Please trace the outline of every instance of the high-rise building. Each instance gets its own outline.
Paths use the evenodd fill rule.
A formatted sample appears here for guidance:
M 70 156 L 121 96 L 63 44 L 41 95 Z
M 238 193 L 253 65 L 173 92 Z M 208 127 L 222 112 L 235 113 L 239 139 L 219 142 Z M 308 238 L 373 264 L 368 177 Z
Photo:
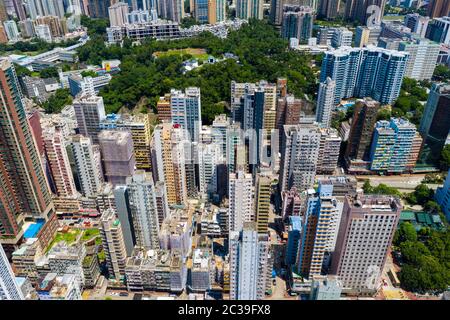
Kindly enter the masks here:
M 92 145 L 90 138 L 84 137 L 80 135 L 77 135 L 69 137 L 67 147 L 69 159 L 77 188 L 85 197 L 96 195 L 100 190 L 103 179 L 103 172 L 101 162 L 100 148 L 96 145 Z
M 183 133 L 180 128 L 168 123 L 164 123 L 155 127 L 152 144 L 152 157 L 154 161 L 152 167 L 155 180 L 159 181 L 163 181 L 166 183 L 167 197 L 169 205 L 182 204 L 187 200 L 187 190 L 186 181 L 185 162 L 184 158 L 185 152 L 183 143 Z
M 297 190 L 302 191 L 313 186 L 316 173 L 318 159 L 320 146 L 321 132 L 317 124 L 306 124 L 304 125 L 285 125 L 284 128 L 281 150 L 280 181 L 280 190 L 285 191 L 290 190 L 294 186 Z
M 356 28 L 355 35 L 355 44 L 354 42 L 355 47 L 357 47 L 361 48 L 365 46 L 372 45 L 377 45 L 378 41 L 379 36 L 380 37 L 382 30 L 383 29 L 379 26 L 368 27 L 364 26 L 359 26 Z
M 127 184 L 129 204 L 128 204 L 132 219 L 132 227 L 137 247 L 149 249 L 159 249 L 159 228 L 161 221 L 159 221 L 157 206 L 156 190 L 151 173 L 146 173 L 142 171 L 139 171 L 127 180 Z
M 300 123 L 301 110 L 305 103 L 305 101 L 301 99 L 296 98 L 291 95 L 287 95 L 277 100 L 277 105 L 276 118 L 275 125 L 278 130 L 282 131 L 284 125 L 296 125 Z
M 322 65 L 320 82 L 325 82 L 327 77 L 329 77 L 336 82 L 335 104 L 339 104 L 341 99 L 353 97 L 370 97 L 384 104 L 391 104 L 396 100 L 400 93 L 402 81 L 406 71 L 406 66 L 409 55 L 407 52 L 402 52 L 369 46 L 364 48 L 358 48 L 342 47 L 336 50 L 326 52 Z
M 200 23 L 204 23 L 208 22 L 208 18 L 209 14 L 208 10 L 209 6 L 208 0 L 194 0 L 194 17 L 196 21 Z
M 5 0 L 0 0 L 0 21 L 3 22 L 8 20 L 8 15 L 7 10 L 5 4 Z
M 440 18 L 436 18 L 430 21 L 427 28 L 426 33 L 426 38 L 439 43 L 446 45 L 450 45 L 450 17 L 444 17 Z
M 230 173 L 229 180 L 229 189 L 228 193 L 229 199 L 229 206 L 228 213 L 229 219 L 229 232 L 236 231 L 241 231 L 245 222 L 255 221 L 254 202 L 254 191 L 252 175 L 244 173 L 243 171 L 238 171 L 235 173 Z
M 289 39 L 294 38 L 298 39 L 299 41 L 303 43 L 307 42 L 310 37 L 311 39 L 314 14 L 312 8 L 295 5 L 285 5 L 283 9 L 282 28 L 281 33 L 283 38 Z
M 102 161 L 106 180 L 114 186 L 125 183 L 127 178 L 133 175 L 135 168 L 135 158 L 133 150 L 133 142 L 131 133 L 127 131 L 111 130 L 102 130 L 98 136 L 100 146 L 102 155 Z
M 24 300 L 24 296 L 18 285 L 14 274 L 8 260 L 6 255 L 1 245 L 0 246 L 0 300 Z
M 122 26 L 128 23 L 129 6 L 125 3 L 121 2 L 117 2 L 110 7 L 108 8 L 109 14 L 110 25 L 113 26 Z
M 270 209 L 271 189 L 272 181 L 270 177 L 259 174 L 256 176 L 255 199 L 255 219 L 257 230 L 259 234 L 267 234 L 268 230 L 268 225 Z
M 381 19 L 384 15 L 384 11 L 386 3 L 386 0 L 347 0 L 344 15 L 345 19 L 352 21 L 358 21 L 363 24 L 367 25 L 380 24 Z
M 435 197 L 446 217 L 447 221 L 450 221 L 450 169 L 447 175 L 447 177 L 442 187 L 437 188 Z
M 352 46 L 353 34 L 353 32 L 344 27 L 340 27 L 338 28 L 334 28 L 334 32 L 332 32 L 331 42 L 330 43 L 333 48 L 338 48 L 342 46 Z
M 125 245 L 121 228 L 121 224 L 113 209 L 108 209 L 102 214 L 101 223 L 102 246 L 106 254 L 106 262 L 110 278 L 114 278 L 117 280 L 123 280 L 125 275 L 125 263 L 127 258 Z
M 327 257 L 334 251 L 343 207 L 342 203 L 328 193 L 321 190 L 320 184 L 318 194 L 310 193 L 307 202 L 307 206 L 303 225 L 301 246 L 298 257 L 298 267 L 299 273 L 308 278 L 315 275 L 320 275 L 327 267 Z
M 404 119 L 396 118 L 392 118 L 391 121 L 378 121 L 374 132 L 370 156 L 371 166 L 371 170 L 392 173 L 401 173 L 407 170 L 414 140 L 417 132 L 415 125 Z
M 89 16 L 92 18 L 108 18 L 108 9 L 111 5 L 111 0 L 88 0 L 88 4 Z
M 409 57 L 407 62 L 405 76 L 411 78 L 418 80 L 430 80 L 433 75 L 437 62 L 440 50 L 440 44 L 424 39 L 415 39 L 411 41 L 400 41 L 398 50 L 409 53 Z
M 449 16 L 450 14 L 450 2 L 449 2 L 445 0 L 430 0 L 429 4 L 428 5 L 427 15 L 432 18 L 442 17 L 445 16 Z
M 336 83 L 329 77 L 327 77 L 326 81 L 319 84 L 318 97 L 317 102 L 316 121 L 322 125 L 323 127 L 327 128 L 331 127 L 332 113 L 334 111 L 335 103 L 335 93 Z
M 226 1 L 224 0 L 208 0 L 208 22 L 209 24 L 213 24 L 227 20 L 226 19 Z
M 357 196 L 346 196 L 334 253 L 332 259 L 330 274 L 337 275 L 345 288 L 351 288 L 351 291 L 358 293 L 375 293 L 379 287 L 381 275 L 394 234 L 396 230 L 402 206 L 399 199 L 387 196 L 371 195 Z
M 346 154 L 349 159 L 355 159 L 368 160 L 370 154 L 370 150 L 373 132 L 376 123 L 378 111 L 380 106 L 379 102 L 369 99 L 358 100 L 355 105 L 352 122 Z
M 69 198 L 76 195 L 76 189 L 70 164 L 66 148 L 64 135 L 60 126 L 56 125 L 54 126 L 46 127 L 43 133 L 43 138 L 46 157 L 56 195 L 62 198 Z
M 288 235 L 286 250 L 285 263 L 288 265 L 295 265 L 298 260 L 298 256 L 300 245 L 302 229 L 302 220 L 300 216 L 289 216 Z
M 320 128 L 321 136 L 319 148 L 319 152 L 317 164 L 317 173 L 322 174 L 333 174 L 337 167 L 338 160 L 339 156 L 341 143 L 342 139 L 339 137 L 337 129 L 331 128 Z
M 199 189 L 201 194 L 205 196 L 212 196 L 217 193 L 218 175 L 218 166 L 222 159 L 220 152 L 220 145 L 215 144 L 211 140 L 207 143 L 200 143 L 198 146 L 198 150 L 199 182 Z M 212 132 L 207 132 L 210 134 Z
M 412 14 L 407 14 L 404 19 L 404 25 L 409 28 L 412 32 L 418 35 L 422 38 L 425 37 L 427 28 L 430 21 L 430 17 L 424 17 L 420 15 L 417 13 L 410 13 Z
M 423 166 L 439 166 L 439 161 L 442 149 L 446 143 L 450 130 L 450 114 L 449 110 L 450 106 L 450 85 L 442 83 L 437 83 L 432 85 L 419 128 L 419 132 L 420 132 L 424 141 L 424 146 L 419 157 L 419 164 Z
M 190 141 L 199 141 L 199 134 L 202 126 L 201 115 L 201 107 L 200 88 L 194 87 L 188 87 L 184 93 L 178 90 L 172 89 L 170 94 L 171 120 L 174 125 L 178 125 L 187 132 L 185 138 Z M 186 136 L 188 132 L 189 136 Z
M 117 123 L 117 129 L 129 131 L 133 142 L 133 148 L 135 160 L 136 169 L 140 170 L 151 171 L 151 136 L 152 126 L 150 116 L 149 114 L 139 114 L 139 115 L 132 117 L 121 122 Z
M 240 19 L 248 19 L 252 18 L 261 20 L 262 18 L 263 20 L 263 6 L 264 2 L 261 0 L 236 0 L 236 17 Z
M 162 0 L 158 1 L 158 9 L 157 11 L 159 16 L 165 19 L 171 20 L 177 22 L 181 22 L 185 15 L 184 2 L 184 0 Z
M 242 231 L 232 231 L 230 234 L 229 246 L 230 250 L 230 300 L 260 300 L 264 298 L 266 283 L 266 277 L 268 265 L 268 252 L 269 244 L 267 240 L 267 236 L 259 236 L 254 222 L 244 224 Z
M 104 105 L 102 97 L 96 96 L 84 96 L 74 99 L 73 105 L 76 117 L 79 133 L 84 136 L 91 138 L 93 144 L 98 144 L 98 135 L 100 132 L 100 122 L 106 118 Z
M 164 97 L 160 97 L 160 99 L 158 100 L 156 108 L 157 108 L 158 118 L 161 122 L 164 121 L 171 121 L 171 104 L 170 99 L 171 95 L 167 93 Z
M 318 13 L 319 17 L 324 18 L 328 20 L 332 20 L 336 18 L 339 14 L 340 0 L 320 0 L 319 5 Z
M 7 36 L 9 41 L 18 41 L 21 39 L 19 30 L 18 29 L 16 22 L 13 20 L 7 20 L 9 21 L 4 21 L 3 24 Z
M 35 141 L 32 135 L 23 103 L 23 97 L 14 67 L 8 59 L 4 58 L 0 60 L 0 94 L 1 98 L 0 107 L 0 181 L 0 219 L 1 223 L 0 236 L 16 237 L 20 235 L 25 216 L 48 219 L 53 213 L 53 207 L 50 193 Z
M 131 211 L 129 197 L 129 188 L 125 185 L 120 186 L 116 186 L 114 190 L 114 197 L 117 216 L 120 221 L 124 240 L 127 256 L 131 256 L 131 255 L 136 244 L 136 238 L 133 223 L 133 217 Z

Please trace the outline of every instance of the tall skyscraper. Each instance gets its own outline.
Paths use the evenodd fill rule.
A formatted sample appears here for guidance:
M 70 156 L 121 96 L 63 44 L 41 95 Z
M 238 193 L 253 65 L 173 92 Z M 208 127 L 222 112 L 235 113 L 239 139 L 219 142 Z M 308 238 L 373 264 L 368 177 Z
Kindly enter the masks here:
M 424 39 L 414 39 L 411 41 L 403 41 L 399 43 L 399 51 L 404 51 L 409 53 L 409 57 L 407 62 L 405 76 L 411 78 L 418 80 L 430 80 L 433 75 L 437 62 L 440 50 L 440 44 Z
M 264 298 L 266 283 L 266 276 L 268 265 L 268 250 L 269 244 L 267 240 L 267 236 L 259 236 L 254 222 L 244 224 L 243 229 L 239 232 L 234 231 L 230 233 L 230 242 L 229 246 L 230 250 L 230 300 L 260 300 Z
M 314 180 L 316 173 L 320 144 L 321 132 L 317 124 L 306 124 L 304 125 L 285 125 L 283 135 L 281 150 L 280 181 L 280 191 L 286 191 L 295 186 L 300 192 L 313 186 Z
M 432 85 L 419 128 L 419 132 L 420 132 L 424 141 L 424 146 L 419 157 L 419 164 L 423 166 L 439 166 L 439 160 L 442 149 L 446 143 L 450 130 L 450 85 L 442 83 L 436 83 Z
M 334 111 L 335 103 L 335 93 L 336 83 L 329 77 L 327 77 L 326 81 L 319 84 L 318 97 L 317 102 L 316 121 L 326 128 L 330 127 L 332 118 L 332 112 Z
M 70 163 L 65 144 L 66 142 L 61 127 L 57 125 L 54 126 L 46 127 L 43 132 L 43 138 L 46 157 L 55 190 L 54 190 L 57 196 L 63 198 L 69 198 L 76 195 L 76 189 L 71 168 Z
M 152 167 L 155 180 L 166 182 L 167 196 L 169 205 L 182 204 L 187 200 L 187 191 L 185 165 L 185 149 L 183 143 L 183 133 L 181 129 L 169 123 L 164 123 L 157 126 L 154 132 L 152 144 L 153 163 Z
M 93 144 L 98 144 L 98 135 L 100 131 L 100 122 L 106 118 L 104 105 L 102 97 L 94 96 L 84 96 L 77 98 L 73 101 L 73 105 L 76 117 L 78 127 L 79 131 L 83 136 L 91 138 Z
M 102 161 L 104 169 L 104 175 L 107 181 L 111 183 L 114 186 L 121 184 L 124 184 L 127 178 L 133 175 L 135 168 L 135 158 L 133 150 L 133 143 L 131 133 L 127 131 L 103 130 L 98 136 L 100 146 L 102 155 Z
M 371 99 L 366 99 L 364 100 L 358 100 L 355 105 L 352 122 L 346 154 L 349 159 L 355 159 L 368 160 L 370 152 L 370 146 L 380 104 L 378 102 Z
M 393 118 L 389 121 L 379 121 L 377 122 L 373 138 L 370 156 L 371 166 L 371 170 L 393 173 L 400 173 L 405 172 L 408 168 L 409 161 L 412 150 L 413 144 L 416 134 L 416 126 L 405 119 Z
M 199 141 L 199 133 L 202 126 L 201 115 L 201 105 L 200 88 L 194 87 L 188 87 L 184 93 L 178 90 L 172 89 L 170 98 L 171 110 L 171 119 L 172 123 L 181 126 L 182 129 L 186 130 L 189 135 L 185 138 L 191 141 Z
M 289 39 L 294 38 L 298 39 L 302 43 L 306 43 L 311 36 L 313 24 L 314 14 L 313 10 L 309 7 L 305 7 L 296 5 L 285 5 L 283 9 L 282 28 L 281 34 L 283 38 Z
M 69 159 L 77 188 L 85 196 L 94 196 L 100 191 L 103 180 L 103 172 L 101 162 L 100 148 L 96 145 L 92 145 L 91 141 L 89 138 L 78 135 L 69 137 L 68 141 L 67 150 L 69 157 Z
M 208 23 L 210 24 L 214 24 L 223 21 L 225 21 L 227 16 L 226 11 L 226 1 L 224 0 L 208 0 Z
M 198 23 L 204 23 L 208 22 L 208 15 L 209 15 L 208 11 L 209 5 L 208 0 L 194 0 L 194 17 Z
M 318 194 L 310 194 L 307 203 L 307 207 L 304 220 L 301 245 L 298 258 L 298 263 L 299 273 L 306 277 L 319 275 L 328 267 L 326 262 L 328 257 L 334 251 L 343 207 L 342 203 L 330 194 L 321 190 L 320 184 Z
M 345 10 L 344 16 L 347 20 L 354 21 L 358 21 L 363 24 L 368 25 L 367 23 L 374 24 L 381 24 L 381 19 L 384 15 L 384 11 L 386 3 L 386 0 L 347 0 Z
M 131 211 L 129 197 L 129 188 L 125 185 L 120 186 L 116 186 L 114 190 L 114 197 L 116 209 L 117 216 L 120 221 L 121 225 L 127 256 L 131 256 L 134 248 L 136 244 L 136 237 L 133 222 L 133 217 Z
M 427 15 L 432 18 L 442 17 L 445 16 L 449 16 L 450 14 L 450 2 L 445 0 L 430 0 L 430 1 L 428 5 Z
M 159 16 L 162 18 L 170 20 L 177 22 L 181 22 L 185 15 L 184 10 L 185 12 L 184 5 L 184 0 L 162 0 L 158 1 L 158 9 L 157 11 Z
M 427 28 L 425 37 L 431 40 L 441 44 L 450 45 L 450 17 L 442 17 L 440 18 L 436 18 L 430 21 Z
M 319 5 L 318 14 L 319 16 L 328 20 L 332 20 L 336 18 L 339 14 L 340 0 L 320 0 Z
M 409 28 L 410 28 L 411 32 L 412 32 L 418 35 L 422 38 L 424 38 L 425 37 L 427 28 L 430 21 L 430 17 L 424 17 L 420 15 L 417 13 L 413 13 L 411 14 L 407 14 L 404 19 L 404 25 Z
M 35 142 L 32 135 L 23 103 L 23 97 L 14 67 L 7 58 L 1 58 L 0 63 L 0 141 L 0 186 L 0 219 L 1 223 L 0 236 L 16 237 L 20 235 L 25 216 L 48 219 L 53 214 L 53 207 L 49 190 Z
M 92 18 L 108 18 L 108 9 L 111 5 L 111 0 L 88 0 L 89 16 Z
M 21 38 L 20 33 L 17 26 L 16 22 L 13 20 L 6 20 L 8 21 L 4 21 L 3 24 L 5 31 L 9 41 L 19 41 Z
M 242 19 L 248 19 L 252 18 L 261 20 L 262 18 L 263 20 L 263 1 L 261 0 L 236 0 L 236 17 Z
M 398 97 L 400 92 L 402 81 L 406 71 L 406 66 L 409 55 L 407 52 L 402 52 L 380 48 L 372 46 L 362 48 L 358 48 L 342 47 L 336 50 L 326 52 L 322 65 L 320 82 L 325 82 L 328 76 L 336 82 L 335 103 L 339 104 L 341 99 L 353 97 L 370 97 L 384 104 L 392 104 Z
M 261 174 L 257 174 L 256 178 L 255 199 L 255 218 L 258 234 L 267 234 L 268 230 L 268 225 L 270 209 L 271 189 L 272 180 L 267 176 Z
M 320 130 L 321 134 L 318 159 L 317 166 L 317 173 L 324 174 L 333 174 L 337 167 L 342 139 L 339 137 L 337 129 L 332 128 L 321 128 Z
M 0 300 L 24 300 L 24 297 L 16 281 L 14 274 L 4 251 L 0 244 Z
M 8 15 L 5 4 L 5 0 L 0 0 L 0 21 L 3 22 L 8 20 Z
M 254 205 L 254 190 L 252 176 L 251 174 L 247 174 L 242 171 L 238 171 L 235 173 L 231 173 L 229 179 L 229 190 L 228 194 L 229 200 L 229 207 L 228 211 L 229 221 L 229 232 L 236 231 L 241 231 L 245 222 L 255 221 Z
M 128 23 L 129 6 L 125 3 L 121 2 L 117 2 L 110 7 L 108 8 L 109 14 L 109 18 L 111 27 L 116 26 L 122 26 Z
M 138 171 L 133 177 L 128 178 L 127 183 L 129 202 L 129 206 L 132 218 L 133 228 L 137 246 L 145 248 L 148 250 L 153 249 L 159 249 L 159 227 L 160 223 L 157 210 L 156 191 L 152 176 L 150 173 L 146 173 L 142 171 Z
M 345 288 L 350 288 L 353 293 L 373 293 L 379 288 L 381 275 L 394 234 L 396 230 L 402 206 L 399 199 L 386 196 L 370 195 L 362 196 L 347 196 L 344 203 L 344 207 L 334 253 L 332 259 L 330 274 L 337 275 Z
M 120 220 L 117 217 L 113 209 L 108 209 L 102 214 L 101 223 L 102 246 L 105 251 L 108 270 L 110 277 L 120 281 L 123 281 L 125 273 L 125 263 L 127 258 L 125 245 L 121 228 Z

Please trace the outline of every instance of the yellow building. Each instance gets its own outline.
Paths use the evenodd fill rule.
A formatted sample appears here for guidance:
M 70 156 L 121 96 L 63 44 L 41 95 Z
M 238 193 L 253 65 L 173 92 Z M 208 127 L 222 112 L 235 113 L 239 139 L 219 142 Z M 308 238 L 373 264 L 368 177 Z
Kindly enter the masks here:
M 267 234 L 268 230 L 268 223 L 270 207 L 271 185 L 271 180 L 269 177 L 258 174 L 256 184 L 256 218 L 257 230 L 259 234 Z

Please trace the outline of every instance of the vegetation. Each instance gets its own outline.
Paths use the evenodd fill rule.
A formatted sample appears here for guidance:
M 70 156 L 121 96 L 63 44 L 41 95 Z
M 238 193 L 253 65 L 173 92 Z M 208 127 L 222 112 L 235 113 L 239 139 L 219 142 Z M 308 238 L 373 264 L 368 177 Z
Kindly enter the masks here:
M 19 78 L 23 76 L 31 76 L 32 74 L 32 73 L 28 68 L 21 66 L 17 64 L 14 64 L 14 66 L 16 73 Z
M 109 26 L 109 19 L 105 18 L 92 18 L 85 16 L 81 16 L 81 25 L 88 28 L 88 35 L 93 36 L 102 36 L 106 35 L 106 30 Z
M 400 253 L 400 257 L 399 262 L 401 266 L 401 270 L 399 277 L 401 283 L 401 287 L 406 290 L 421 293 L 438 293 L 446 290 L 450 283 L 450 234 L 446 231 L 437 231 L 427 228 L 423 228 L 417 232 L 412 224 L 407 222 L 401 224 L 394 237 L 394 250 Z
M 94 78 L 98 77 L 98 75 L 95 71 L 91 70 L 87 70 L 89 71 L 82 71 L 81 74 L 82 77 L 90 77 Z
M 450 167 L 450 144 L 446 144 L 448 145 L 445 145 L 441 153 L 441 166 L 442 170 L 448 170 Z
M 444 81 L 449 82 L 450 80 L 450 68 L 444 65 L 440 64 L 436 66 L 433 76 L 434 80 L 439 81 Z
M 197 24 L 198 24 L 194 17 L 186 17 L 182 19 L 180 25 L 183 28 L 188 28 Z
M 105 46 L 103 39 L 96 37 L 79 49 L 80 61 L 99 65 L 102 59 L 120 59 L 122 72 L 113 78 L 109 85 L 99 93 L 104 99 L 107 112 L 117 112 L 121 107 L 133 108 L 142 97 L 148 97 L 149 107 L 155 107 L 157 99 L 174 88 L 181 89 L 191 86 L 201 87 L 202 99 L 202 119 L 208 125 L 217 114 L 225 112 L 230 99 L 230 84 L 232 80 L 243 82 L 255 82 L 264 79 L 274 83 L 278 77 L 287 77 L 290 91 L 298 97 L 302 97 L 306 94 L 312 96 L 316 91 L 316 78 L 310 66 L 311 57 L 286 50 L 288 42 L 280 37 L 278 32 L 266 22 L 251 20 L 248 25 L 242 26 L 240 30 L 230 32 L 228 39 L 220 39 L 210 33 L 206 32 L 194 38 L 166 41 L 146 40 L 139 46 L 132 46 L 130 41 L 125 41 L 122 47 L 114 45 L 109 47 Z M 181 71 L 182 63 L 187 58 L 183 55 L 164 56 L 155 59 L 152 53 L 174 49 L 185 49 L 188 48 L 204 48 L 208 54 L 218 57 L 230 51 L 239 57 L 239 62 L 231 59 L 213 64 L 207 64 L 183 75 Z
M 13 44 L 0 44 L 0 53 L 2 56 L 14 53 L 23 54 L 37 54 L 54 49 L 56 47 L 66 47 L 71 46 L 77 43 L 79 39 L 72 39 L 64 41 L 57 43 L 49 43 L 41 39 L 36 38 L 29 41 L 20 41 Z
M 67 105 L 71 104 L 72 102 L 72 98 L 70 94 L 69 89 L 57 89 L 55 93 L 48 98 L 48 100 L 42 103 L 41 106 L 45 111 L 46 113 L 50 114 L 54 113 L 58 113 Z
M 396 101 L 393 107 L 391 115 L 393 117 L 404 117 L 410 120 L 413 124 L 419 125 L 423 114 L 424 109 L 424 105 L 427 100 L 428 96 L 426 89 L 421 86 L 417 80 L 412 79 L 408 78 L 404 78 L 401 89 L 399 98 Z
M 85 230 L 81 238 L 82 241 L 87 241 L 93 238 L 94 237 L 96 237 L 100 234 L 100 230 L 97 228 L 91 228 L 86 230 Z
M 403 195 L 402 194 L 398 189 L 394 188 L 382 183 L 375 187 L 374 187 L 370 184 L 370 180 L 366 180 L 363 186 L 363 190 L 365 194 L 374 194 L 391 195 L 400 197 Z
M 44 69 L 39 72 L 41 78 L 58 78 L 59 76 L 58 69 L 55 67 L 49 67 Z
M 69 231 L 65 233 L 61 232 L 57 232 L 57 233 L 55 237 L 47 248 L 47 252 L 56 244 L 62 241 L 69 245 L 76 241 L 78 237 L 81 232 L 79 229 L 70 229 Z
M 433 184 L 439 184 L 444 182 L 444 177 L 439 173 L 428 173 L 430 174 L 426 174 L 425 178 L 422 181 L 422 183 Z

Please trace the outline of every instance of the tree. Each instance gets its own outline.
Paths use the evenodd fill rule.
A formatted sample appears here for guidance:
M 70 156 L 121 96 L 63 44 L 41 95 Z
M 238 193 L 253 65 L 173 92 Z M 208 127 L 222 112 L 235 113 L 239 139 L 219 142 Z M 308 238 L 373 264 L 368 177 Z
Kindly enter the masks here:
M 71 104 L 72 102 L 72 98 L 68 89 L 57 89 L 55 93 L 49 97 L 49 99 L 42 104 L 42 108 L 44 108 L 45 112 L 50 114 L 54 113 L 58 113 L 67 105 Z
M 14 67 L 17 75 L 18 77 L 25 76 L 31 76 L 32 72 L 27 68 L 14 63 Z
M 447 171 L 450 167 L 450 144 L 446 144 L 448 145 L 445 145 L 441 153 L 441 162 L 440 160 L 441 168 L 442 170 Z
M 55 78 L 59 77 L 58 69 L 55 67 L 49 67 L 40 71 L 40 77 L 43 78 Z
M 402 242 L 408 241 L 412 241 L 413 242 L 417 241 L 417 233 L 414 227 L 411 223 L 407 222 L 403 222 L 400 226 L 395 235 L 394 243 L 399 244 Z
M 448 82 L 450 79 L 450 68 L 444 65 L 440 64 L 436 66 L 436 67 L 433 74 L 433 78 L 438 81 L 444 81 Z

